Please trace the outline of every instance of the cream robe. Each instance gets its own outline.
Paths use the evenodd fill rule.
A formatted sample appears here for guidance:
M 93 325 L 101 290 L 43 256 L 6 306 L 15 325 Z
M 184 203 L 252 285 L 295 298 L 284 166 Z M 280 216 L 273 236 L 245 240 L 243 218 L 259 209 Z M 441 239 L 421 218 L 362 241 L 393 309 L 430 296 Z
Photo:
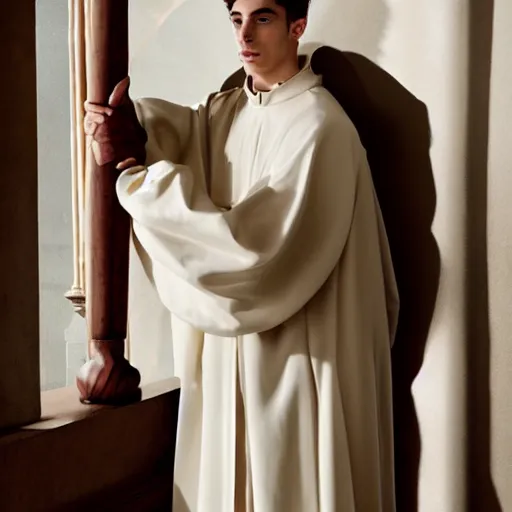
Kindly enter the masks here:
M 353 124 L 333 97 L 321 85 L 321 80 L 307 66 L 296 76 L 270 92 L 254 94 L 246 87 L 210 96 L 206 102 L 193 110 L 158 100 L 142 100 L 137 103 L 138 115 L 149 135 L 147 165 L 123 172 L 116 187 L 121 203 L 133 218 L 136 265 L 143 270 L 132 282 L 131 331 L 143 332 L 162 320 L 154 299 L 147 299 L 151 283 L 170 314 L 159 334 L 173 338 L 175 371 L 182 383 L 175 472 L 175 512 L 229 512 L 241 510 L 260 512 L 393 512 L 394 500 L 390 349 L 396 324 L 398 301 L 388 246 L 364 150 Z

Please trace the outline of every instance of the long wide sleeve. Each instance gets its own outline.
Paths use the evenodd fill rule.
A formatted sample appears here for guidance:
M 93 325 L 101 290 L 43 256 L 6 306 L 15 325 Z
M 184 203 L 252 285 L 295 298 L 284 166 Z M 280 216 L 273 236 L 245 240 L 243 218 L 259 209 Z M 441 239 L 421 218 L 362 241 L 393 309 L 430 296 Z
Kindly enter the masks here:
M 270 170 L 265 176 L 255 180 L 244 198 L 227 211 L 222 210 L 213 203 L 206 189 L 204 174 L 200 161 L 159 159 L 144 167 L 137 167 L 124 172 L 118 180 L 117 191 L 120 202 L 133 218 L 134 235 L 147 255 L 146 271 L 153 281 L 164 304 L 178 317 L 204 332 L 221 336 L 233 336 L 268 330 L 287 320 L 306 304 L 320 288 L 333 270 L 341 255 L 350 229 L 356 193 L 357 175 L 362 153 L 360 145 L 350 122 L 336 117 L 335 121 L 319 120 L 314 124 L 300 123 L 285 135 L 279 155 L 270 165 Z M 201 143 L 197 143 L 196 152 L 200 152 Z M 188 144 L 195 144 L 190 136 Z

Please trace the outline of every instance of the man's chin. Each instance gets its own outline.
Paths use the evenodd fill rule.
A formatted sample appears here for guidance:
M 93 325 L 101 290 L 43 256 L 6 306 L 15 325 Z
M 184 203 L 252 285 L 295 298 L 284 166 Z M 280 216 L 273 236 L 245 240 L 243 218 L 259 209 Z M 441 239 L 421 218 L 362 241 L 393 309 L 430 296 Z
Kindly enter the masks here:
M 247 75 L 249 75 L 263 71 L 264 67 L 259 63 L 253 62 L 243 62 L 243 67 Z

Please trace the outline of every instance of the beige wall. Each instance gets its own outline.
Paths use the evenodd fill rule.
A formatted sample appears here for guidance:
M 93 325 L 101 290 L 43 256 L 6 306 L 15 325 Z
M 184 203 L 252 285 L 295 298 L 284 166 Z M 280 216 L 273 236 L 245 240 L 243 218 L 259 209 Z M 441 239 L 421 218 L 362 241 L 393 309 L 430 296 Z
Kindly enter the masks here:
M 510 209 L 512 143 L 510 136 L 512 67 L 510 61 L 512 10 L 509 0 L 496 0 L 491 106 L 489 102 L 489 83 L 493 3 L 464 0 L 313 0 L 309 27 L 303 43 L 324 44 L 366 56 L 397 79 L 403 89 L 358 57 L 348 56 L 349 67 L 368 102 L 368 128 L 369 153 L 388 156 L 386 166 L 374 157 L 375 169 L 388 173 L 380 177 L 383 207 L 390 223 L 404 302 L 401 333 L 394 353 L 397 412 L 398 486 L 400 509 L 408 512 L 417 507 L 423 512 L 498 511 L 512 508 L 511 480 L 512 436 L 509 425 L 512 414 L 510 394 L 512 350 L 508 347 L 512 280 Z M 143 0 L 132 0 L 132 92 L 134 96 L 156 96 L 187 104 L 194 103 L 219 86 L 239 64 L 222 1 L 200 0 L 155 3 L 149 14 Z M 347 97 L 356 115 L 361 116 L 362 91 L 353 91 Z M 388 151 L 374 139 L 384 121 L 389 129 L 381 134 Z M 489 237 L 489 276 L 487 272 L 487 233 Z M 421 105 L 411 94 L 427 106 L 428 122 Z M 430 121 L 431 147 L 425 137 Z M 393 189 L 386 192 L 385 182 L 393 183 Z M 436 243 L 427 236 L 431 228 Z M 414 226 L 424 230 L 420 237 Z M 409 390 L 411 382 L 415 409 Z
M 468 15 L 466 2 L 426 1 L 415 2 L 388 2 L 390 8 L 386 33 L 381 43 L 381 55 L 377 61 L 427 106 L 432 134 L 432 140 L 430 153 L 436 192 L 436 204 L 432 230 L 439 250 L 441 270 L 435 311 L 426 343 L 423 364 L 413 384 L 413 392 L 419 424 L 421 442 L 418 497 L 419 511 L 455 512 L 465 510 L 464 473 L 465 456 L 464 423 L 465 390 L 463 376 L 465 372 L 464 347 L 464 299 L 465 183 L 465 123 L 467 112 L 467 25 Z M 414 484 L 406 477 L 398 478 L 398 494 L 402 491 L 401 486 Z M 399 495 L 398 500 L 404 511 L 414 503 L 408 500 L 404 504 Z M 407 436 L 408 432 L 399 426 L 401 435 Z M 397 454 L 399 467 L 402 454 Z M 417 297 L 409 297 L 409 301 L 415 301 Z M 418 266 L 419 273 L 426 271 Z
M 512 321 L 512 131 L 511 127 L 512 113 L 512 3 L 508 0 L 495 0 L 494 41 L 491 92 L 488 200 L 489 204 L 489 271 L 491 354 L 491 378 L 492 416 L 491 432 L 492 448 L 492 472 L 504 510 L 509 510 L 512 506 Z

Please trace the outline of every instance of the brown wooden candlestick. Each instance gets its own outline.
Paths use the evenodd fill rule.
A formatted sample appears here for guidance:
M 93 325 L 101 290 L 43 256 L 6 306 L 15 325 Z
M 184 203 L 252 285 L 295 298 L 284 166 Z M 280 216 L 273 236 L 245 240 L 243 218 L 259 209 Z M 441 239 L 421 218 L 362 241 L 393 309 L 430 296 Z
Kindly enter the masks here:
M 87 198 L 88 252 L 87 305 L 86 312 L 89 332 L 91 359 L 81 370 L 77 379 L 81 401 L 93 403 L 124 403 L 140 398 L 140 373 L 124 358 L 124 347 L 127 329 L 129 242 L 130 232 L 130 220 L 128 214 L 121 207 L 116 196 L 115 185 L 119 173 L 114 162 L 99 166 L 89 152 L 88 159 L 88 189 Z M 107 106 L 109 97 L 116 84 L 128 75 L 128 0 L 91 0 L 89 18 L 91 24 L 87 79 L 88 87 L 87 94 L 89 102 Z

